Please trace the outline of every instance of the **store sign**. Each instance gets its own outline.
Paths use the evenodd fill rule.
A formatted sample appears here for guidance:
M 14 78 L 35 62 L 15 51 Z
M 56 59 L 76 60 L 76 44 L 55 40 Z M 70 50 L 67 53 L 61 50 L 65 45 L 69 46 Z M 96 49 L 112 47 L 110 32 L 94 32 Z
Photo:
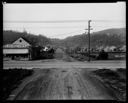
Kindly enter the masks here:
M 24 48 L 28 46 L 24 45 L 14 45 L 10 44 L 12 45 L 7 45 L 3 46 L 6 48 Z

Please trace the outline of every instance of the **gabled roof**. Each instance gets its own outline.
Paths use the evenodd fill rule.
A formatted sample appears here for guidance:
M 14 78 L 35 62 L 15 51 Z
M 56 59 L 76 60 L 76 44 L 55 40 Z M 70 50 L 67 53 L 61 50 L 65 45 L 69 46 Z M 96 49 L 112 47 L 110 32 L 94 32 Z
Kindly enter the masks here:
M 26 40 L 21 37 L 20 38 L 13 42 L 12 44 L 17 45 L 21 45 L 30 46 L 30 45 Z
M 20 38 L 24 39 L 24 40 L 30 44 L 32 44 L 28 41 L 30 40 L 26 40 L 28 39 L 24 37 L 20 37 L 16 39 L 11 42 L 12 45 L 13 43 L 14 42 Z
M 4 48 L 25 48 L 31 46 L 28 42 L 21 37 L 15 41 L 11 44 L 7 44 L 2 47 Z

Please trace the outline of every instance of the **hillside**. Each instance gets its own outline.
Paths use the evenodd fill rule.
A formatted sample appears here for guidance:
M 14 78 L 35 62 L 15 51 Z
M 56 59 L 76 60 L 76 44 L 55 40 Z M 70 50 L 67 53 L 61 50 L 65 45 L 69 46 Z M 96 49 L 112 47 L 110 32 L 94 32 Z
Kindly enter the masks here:
M 91 47 L 102 46 L 100 45 L 105 46 L 113 46 L 111 45 L 117 46 L 121 46 L 125 44 L 126 44 L 126 38 L 125 40 L 126 34 L 126 30 L 125 28 L 121 28 L 119 29 L 109 29 L 97 32 L 92 33 L 90 37 L 91 39 L 90 38 L 91 42 Z M 80 35 L 73 36 L 71 37 L 67 37 L 67 38 L 62 40 L 65 45 L 69 47 L 79 46 L 82 47 L 82 46 L 87 47 L 88 45 L 88 35 L 82 34 Z
M 103 31 L 94 32 L 94 34 L 104 34 L 104 33 L 109 35 L 113 34 L 122 35 L 122 33 L 124 37 L 126 34 L 126 28 L 110 28 L 112 29 L 101 30 Z
M 7 44 L 11 43 L 20 37 L 24 37 L 26 39 L 33 45 L 41 45 L 41 46 L 49 44 L 53 45 L 59 47 L 57 46 L 66 47 L 77 47 L 75 46 L 83 47 L 87 47 L 88 45 L 88 35 L 83 34 L 72 36 L 66 38 L 61 40 L 59 39 L 51 39 L 41 35 L 41 34 L 37 36 L 37 35 L 26 33 L 28 32 L 24 32 L 8 31 L 3 31 L 3 44 Z M 126 30 L 125 28 L 121 28 L 117 29 L 117 28 L 115 29 L 108 29 L 97 32 L 92 33 L 91 36 L 91 47 L 102 46 L 100 45 L 105 46 L 113 46 L 111 45 L 117 46 L 121 46 L 125 44 L 126 44 Z
M 3 31 L 3 44 L 9 44 L 13 42 L 19 38 L 20 37 L 22 37 L 26 39 L 30 44 L 34 45 L 38 45 L 43 46 L 44 45 L 51 44 L 51 43 L 50 39 L 44 36 L 40 35 L 36 36 L 37 35 L 26 33 L 28 32 L 22 32 L 12 31 L 8 30 L 10 31 Z

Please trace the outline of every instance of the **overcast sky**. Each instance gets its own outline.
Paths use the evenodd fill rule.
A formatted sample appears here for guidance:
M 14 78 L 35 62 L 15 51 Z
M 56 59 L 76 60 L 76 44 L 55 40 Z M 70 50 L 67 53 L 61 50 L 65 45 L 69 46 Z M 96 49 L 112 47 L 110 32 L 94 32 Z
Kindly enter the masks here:
M 115 3 L 59 3 L 49 4 L 45 3 L 35 4 L 9 4 L 10 3 L 3 4 L 3 22 L 4 30 L 11 30 L 22 31 L 25 29 L 27 32 L 32 33 L 36 35 L 41 34 L 51 38 L 64 38 L 68 36 L 77 35 L 82 33 L 87 32 L 88 24 L 88 20 L 92 20 L 91 25 L 93 29 L 93 30 L 90 31 L 93 32 L 110 28 L 121 28 L 125 27 L 126 8 L 125 3 L 126 2 L 119 2 Z

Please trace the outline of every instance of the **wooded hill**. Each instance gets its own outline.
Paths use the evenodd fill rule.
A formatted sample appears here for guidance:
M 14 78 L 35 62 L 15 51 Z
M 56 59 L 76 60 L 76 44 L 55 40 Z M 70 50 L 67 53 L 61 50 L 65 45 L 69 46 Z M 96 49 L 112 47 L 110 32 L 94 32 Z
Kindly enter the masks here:
M 25 32 L 9 31 L 11 30 L 8 31 L 3 31 L 3 44 L 8 44 L 12 43 L 19 38 L 22 37 L 30 43 L 31 45 L 36 46 L 36 45 L 43 46 L 48 44 L 52 44 L 51 43 L 50 39 L 42 35 L 37 35 L 39 36 Z
M 102 46 L 100 45 L 105 46 L 121 46 L 126 44 L 126 29 L 124 28 L 120 28 L 118 29 L 109 29 L 97 32 L 91 33 L 90 37 L 91 47 Z M 68 37 L 60 41 L 62 42 L 59 44 L 64 45 L 68 47 L 77 47 L 75 46 L 84 47 L 88 47 L 88 35 L 86 34 L 83 34 L 79 35 Z M 56 39 L 55 41 L 57 41 Z
M 88 45 L 88 35 L 84 34 L 77 35 L 68 37 L 64 39 L 51 39 L 44 36 L 40 34 L 41 35 L 36 35 L 25 32 L 8 31 L 3 31 L 3 44 L 7 44 L 11 43 L 16 40 L 20 37 L 23 37 L 24 38 L 33 45 L 38 45 L 43 46 L 48 44 L 56 46 L 67 47 L 77 47 L 75 46 L 83 47 L 87 47 Z M 126 28 L 121 28 L 117 29 L 110 29 L 104 30 L 97 32 L 91 33 L 91 47 L 102 46 L 100 45 L 105 46 L 121 46 L 126 44 Z

